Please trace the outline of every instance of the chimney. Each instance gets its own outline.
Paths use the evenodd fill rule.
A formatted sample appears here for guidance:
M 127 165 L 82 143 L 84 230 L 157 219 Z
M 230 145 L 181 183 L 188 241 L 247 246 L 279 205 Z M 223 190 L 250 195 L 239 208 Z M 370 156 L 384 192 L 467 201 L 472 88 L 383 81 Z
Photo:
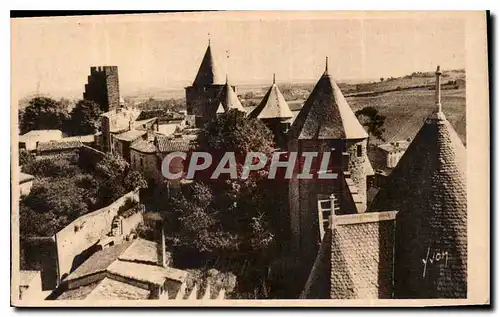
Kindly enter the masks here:
M 133 128 L 133 122 L 131 118 L 129 121 L 129 130 L 132 130 Z
M 435 73 L 436 77 L 435 99 L 435 101 L 437 108 L 437 113 L 442 112 L 441 99 L 441 77 L 442 73 L 440 70 L 440 66 L 438 65 Z

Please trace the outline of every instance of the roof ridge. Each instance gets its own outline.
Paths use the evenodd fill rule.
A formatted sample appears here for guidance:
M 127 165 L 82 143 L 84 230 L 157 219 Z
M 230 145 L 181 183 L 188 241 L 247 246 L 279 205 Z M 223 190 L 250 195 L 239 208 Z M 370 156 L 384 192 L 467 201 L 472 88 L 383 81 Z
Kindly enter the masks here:
M 292 125 L 290 132 L 290 136 L 301 139 L 363 139 L 369 137 L 365 130 L 361 125 L 348 103 L 337 84 L 328 73 L 324 73 L 317 82 Z
M 204 86 L 216 84 L 223 84 L 223 80 L 219 73 L 211 50 L 211 46 L 210 41 L 209 43 L 199 67 L 197 74 L 193 83 L 193 86 Z

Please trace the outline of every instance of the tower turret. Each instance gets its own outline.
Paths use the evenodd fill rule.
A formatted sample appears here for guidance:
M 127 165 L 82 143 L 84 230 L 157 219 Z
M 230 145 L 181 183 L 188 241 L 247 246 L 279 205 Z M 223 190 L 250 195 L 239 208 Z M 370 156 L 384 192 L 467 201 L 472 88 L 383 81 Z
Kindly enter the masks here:
M 387 184 L 377 195 L 373 203 L 373 211 L 384 210 L 397 210 L 395 274 L 395 298 L 467 298 L 467 211 L 466 168 L 466 148 L 442 111 L 440 88 L 441 71 L 438 66 L 436 73 L 435 110 L 427 119 L 387 180 Z
M 286 134 L 291 122 L 289 121 L 293 118 L 293 114 L 283 95 L 276 84 L 276 78 L 274 73 L 273 76 L 273 82 L 260 104 L 249 114 L 249 118 L 256 118 L 262 120 L 274 134 L 275 141 L 278 147 L 284 148 L 286 145 Z
M 293 239 L 300 252 L 308 255 L 308 260 L 315 257 L 320 239 L 318 215 L 318 199 L 323 199 L 328 197 L 333 193 L 339 202 L 338 214 L 349 214 L 366 212 L 366 192 L 367 188 L 366 171 L 369 163 L 366 152 L 366 146 L 368 135 L 357 119 L 338 86 L 328 72 L 328 58 L 325 70 L 307 99 L 288 132 L 288 151 L 293 152 L 298 152 L 299 157 L 304 152 L 330 153 L 329 172 L 337 174 L 337 179 L 322 180 L 318 179 L 317 171 L 311 170 L 316 179 L 301 179 L 296 175 L 290 180 L 289 189 L 290 216 Z M 303 162 L 299 162 L 298 171 L 303 170 Z
M 225 87 L 224 78 L 218 68 L 213 55 L 210 40 L 200 65 L 196 76 L 191 86 L 185 88 L 186 94 L 187 114 L 195 116 L 195 126 L 200 127 L 215 117 L 220 101 L 220 97 Z

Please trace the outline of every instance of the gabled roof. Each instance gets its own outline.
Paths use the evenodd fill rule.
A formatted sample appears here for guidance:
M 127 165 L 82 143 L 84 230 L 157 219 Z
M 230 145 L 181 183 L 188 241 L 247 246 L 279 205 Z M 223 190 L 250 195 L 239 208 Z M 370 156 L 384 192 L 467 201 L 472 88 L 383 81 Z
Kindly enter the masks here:
M 225 111 L 228 111 L 232 109 L 236 109 L 238 110 L 246 113 L 246 110 L 242 105 L 237 95 L 230 84 L 226 77 L 226 82 L 223 90 L 221 95 L 220 102 L 224 108 Z
M 212 55 L 210 43 L 209 44 L 206 51 L 193 84 L 193 86 L 204 86 L 216 84 L 223 84 L 223 78 L 218 71 L 216 64 Z
M 140 139 L 131 144 L 130 149 L 133 150 L 144 153 L 156 153 L 157 150 L 152 141 Z
M 66 141 L 62 139 L 58 141 L 40 142 L 37 145 L 37 152 L 46 152 L 50 151 L 67 150 L 76 149 L 81 147 L 83 142 L 79 141 Z
M 127 131 L 114 136 L 114 138 L 118 139 L 118 140 L 130 142 L 136 140 L 147 134 L 147 131 L 141 130 L 136 130 L 132 129 L 132 130 Z
M 284 119 L 289 119 L 293 117 L 293 114 L 288 105 L 283 95 L 273 79 L 273 83 L 264 97 L 260 104 L 255 108 L 252 111 L 248 116 L 252 118 L 263 119 L 279 118 Z
M 290 138 L 307 139 L 363 139 L 368 137 L 366 132 L 359 122 L 354 113 L 348 104 L 341 91 L 326 70 L 319 80 L 294 121 L 290 129 L 289 134 Z
M 397 261 L 397 271 L 401 281 L 398 297 L 464 298 L 467 294 L 467 198 L 466 175 L 466 149 L 459 137 L 441 110 L 440 98 L 436 97 L 438 108 L 425 122 L 387 180 L 387 184 L 377 195 L 373 203 L 373 210 L 394 209 L 399 210 L 400 219 L 398 223 L 399 229 L 397 239 L 400 244 Z M 412 268 L 417 260 L 421 263 L 428 253 L 430 258 L 436 252 L 447 252 L 449 256 L 445 265 L 427 265 L 424 278 L 423 271 Z M 439 83 L 439 68 L 437 73 Z
M 187 152 L 193 149 L 193 146 L 190 141 L 183 138 L 156 137 L 156 139 L 158 151 L 163 153 L 170 152 Z
M 313 299 L 366 299 L 391 298 L 393 287 L 392 283 L 393 267 L 393 251 L 395 219 L 396 214 L 395 210 L 381 213 L 341 215 L 335 216 L 324 236 L 314 264 L 300 298 Z

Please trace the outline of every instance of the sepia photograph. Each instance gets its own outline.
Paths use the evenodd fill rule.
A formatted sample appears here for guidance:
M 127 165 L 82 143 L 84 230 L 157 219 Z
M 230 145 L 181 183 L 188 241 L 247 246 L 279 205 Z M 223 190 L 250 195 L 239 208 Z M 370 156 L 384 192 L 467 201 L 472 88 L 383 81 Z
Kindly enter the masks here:
M 487 13 L 480 11 L 433 12 L 225 11 L 11 18 L 11 229 L 11 304 L 16 307 L 89 306 L 399 306 L 482 305 L 490 304 L 489 127 Z

